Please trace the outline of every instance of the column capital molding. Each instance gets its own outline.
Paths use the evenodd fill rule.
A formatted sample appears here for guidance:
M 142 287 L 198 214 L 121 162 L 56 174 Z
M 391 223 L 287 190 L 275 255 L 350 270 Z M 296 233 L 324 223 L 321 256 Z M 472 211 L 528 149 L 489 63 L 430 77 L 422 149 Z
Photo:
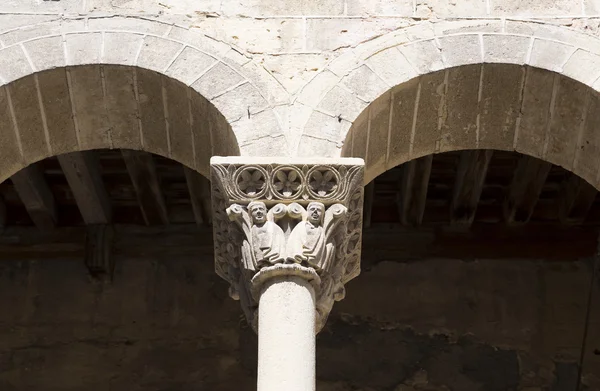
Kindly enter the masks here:
M 230 296 L 240 301 L 249 323 L 257 329 L 257 311 L 261 287 L 268 279 L 292 276 L 305 278 L 314 286 L 316 299 L 316 333 L 322 328 L 335 301 L 341 300 L 345 295 L 344 285 L 360 273 L 362 226 L 364 160 L 352 158 L 266 158 L 244 157 L 212 157 L 211 162 L 214 243 L 216 273 L 230 283 Z

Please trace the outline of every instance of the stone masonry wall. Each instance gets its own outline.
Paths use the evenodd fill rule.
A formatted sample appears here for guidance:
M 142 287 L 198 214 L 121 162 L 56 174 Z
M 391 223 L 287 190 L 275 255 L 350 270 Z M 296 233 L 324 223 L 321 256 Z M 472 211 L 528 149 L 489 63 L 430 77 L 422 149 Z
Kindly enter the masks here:
M 590 78 L 598 62 L 596 53 L 600 14 L 600 2 L 590 0 L 534 1 L 466 0 L 461 1 L 385 0 L 311 0 L 280 2 L 261 0 L 246 1 L 104 0 L 5 0 L 0 5 L 0 49 L 6 48 L 0 60 L 0 79 L 9 82 L 36 71 L 63 66 L 98 64 L 136 65 L 142 45 L 152 53 L 147 59 L 142 52 L 143 67 L 162 72 L 188 85 L 205 73 L 210 82 L 193 87 L 213 103 L 232 126 L 243 155 L 335 155 L 340 153 L 347 133 L 356 117 L 369 103 L 401 81 L 411 65 L 385 58 L 385 65 L 398 74 L 390 78 L 385 74 L 372 75 L 364 69 L 337 87 L 339 80 L 354 70 L 352 56 L 371 55 L 401 42 L 458 34 L 508 34 L 517 40 L 490 39 L 481 49 L 466 38 L 457 41 L 436 39 L 436 45 L 457 58 L 446 58 L 444 68 L 472 62 L 473 50 L 494 50 L 492 62 L 522 63 L 526 58 L 514 60 L 515 53 L 528 52 L 525 35 L 551 39 L 550 48 L 544 40 L 538 42 L 555 62 L 545 63 L 548 70 L 560 72 L 564 62 L 573 56 L 574 79 Z M 413 76 L 439 69 L 437 65 L 428 63 Z M 186 49 L 180 52 L 179 41 L 192 46 L 205 54 Z M 565 48 L 557 43 L 565 41 L 574 48 Z M 572 55 L 578 47 L 585 52 Z M 59 58 L 65 51 L 66 63 Z M 522 44 L 516 51 L 509 49 Z
M 228 297 L 226 284 L 214 274 L 210 238 L 192 230 L 171 230 L 166 242 L 164 233 L 121 229 L 115 245 L 116 267 L 113 283 L 91 280 L 81 258 L 81 243 L 57 239 L 45 247 L 7 233 L 0 240 L 26 250 L 0 262 L 0 387 L 3 391 L 52 390 L 174 391 L 197 390 L 255 390 L 256 336 L 244 320 L 238 303 Z M 428 259 L 410 261 L 389 247 L 383 252 L 366 240 L 362 274 L 348 285 L 347 298 L 336 305 L 324 330 L 319 334 L 317 345 L 318 389 L 322 391 L 506 390 L 572 390 L 576 389 L 592 272 L 591 259 L 546 261 L 533 259 L 488 260 Z M 586 348 L 591 357 L 583 367 L 582 390 L 600 389 L 593 345 Z M 592 311 L 597 320 L 600 311 Z

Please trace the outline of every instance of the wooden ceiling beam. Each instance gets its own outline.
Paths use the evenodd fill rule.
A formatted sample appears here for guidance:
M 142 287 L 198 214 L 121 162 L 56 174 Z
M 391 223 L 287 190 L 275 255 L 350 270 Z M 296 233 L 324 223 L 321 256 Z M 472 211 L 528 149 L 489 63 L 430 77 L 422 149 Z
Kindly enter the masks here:
M 69 185 L 72 191 L 81 214 L 86 224 L 109 224 L 112 220 L 112 211 L 110 199 L 102 180 L 99 159 L 94 151 L 88 151 L 86 152 L 76 152 L 58 156 L 58 160 Z
M 552 164 L 530 156 L 522 156 L 519 160 L 510 185 L 508 190 L 508 194 L 503 206 L 505 221 L 509 224 L 520 224 L 528 222 L 537 203 L 551 168 Z
M 407 162 L 403 165 L 398 206 L 400 220 L 403 225 L 414 226 L 418 226 L 422 223 L 426 205 L 427 193 L 432 164 L 433 155 L 428 155 L 421 158 Z
M 562 224 L 579 224 L 583 223 L 595 200 L 598 192 L 595 187 L 591 185 L 585 180 L 574 174 L 570 174 L 563 184 L 560 195 L 559 204 L 559 218 Z
M 17 172 L 11 178 L 14 187 L 32 220 L 37 227 L 43 230 L 49 230 L 55 228 L 57 221 L 57 211 L 55 198 L 43 174 L 42 170 L 38 164 L 33 164 Z
M 457 224 L 470 226 L 473 222 L 487 173 L 490 161 L 493 154 L 493 150 L 467 150 L 461 152 L 453 192 L 450 210 L 450 220 L 452 224 Z
M 167 209 L 163 195 L 160 186 L 154 161 L 151 154 L 142 151 L 122 150 L 122 154 L 130 177 L 136 192 L 136 196 L 140 206 L 142 214 L 147 225 L 152 225 L 169 224 L 169 218 Z
M 210 181 L 197 172 L 189 168 L 184 166 L 184 171 L 192 205 L 193 211 L 197 225 L 201 225 L 203 224 L 210 225 L 212 222 L 212 213 L 210 191 Z

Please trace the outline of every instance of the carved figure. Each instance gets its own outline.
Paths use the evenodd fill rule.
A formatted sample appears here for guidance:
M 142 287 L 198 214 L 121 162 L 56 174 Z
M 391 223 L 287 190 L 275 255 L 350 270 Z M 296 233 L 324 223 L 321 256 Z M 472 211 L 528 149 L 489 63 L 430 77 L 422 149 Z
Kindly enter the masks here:
M 293 262 L 310 266 L 319 271 L 328 269 L 335 257 L 335 242 L 333 233 L 341 215 L 345 215 L 346 208 L 342 205 L 336 204 L 326 211 L 323 203 L 317 202 L 312 202 L 308 205 L 304 219 L 294 227 L 287 242 L 286 251 L 287 257 L 286 262 Z
M 242 263 L 245 270 L 254 272 L 263 267 L 284 262 L 285 246 L 285 238 L 283 230 L 273 221 L 268 218 L 269 217 L 265 203 L 260 201 L 256 201 L 249 204 L 246 212 L 240 205 L 235 204 L 228 208 L 228 214 L 232 220 L 236 220 L 241 226 L 245 234 L 245 238 L 242 244 Z

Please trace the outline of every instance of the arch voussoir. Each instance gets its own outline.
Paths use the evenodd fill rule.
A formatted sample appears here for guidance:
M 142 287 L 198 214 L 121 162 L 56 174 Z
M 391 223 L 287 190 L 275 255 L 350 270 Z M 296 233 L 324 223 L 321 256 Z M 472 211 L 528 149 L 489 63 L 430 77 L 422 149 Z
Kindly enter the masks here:
M 600 39 L 573 30 L 539 23 L 516 21 L 458 21 L 424 24 L 421 29 L 412 26 L 410 34 L 395 31 L 358 47 L 334 60 L 321 74 L 329 72 L 338 76 L 339 80 L 332 79 L 327 91 L 311 106 L 315 111 L 341 117 L 353 125 L 348 128 L 339 128 L 339 134 L 328 134 L 327 139 L 334 155 L 362 157 L 366 159 L 366 181 L 370 180 L 384 171 L 404 162 L 425 155 L 447 151 L 478 148 L 516 151 L 540 158 L 573 171 L 595 186 L 600 185 L 598 151 L 600 144 L 595 130 L 600 123 L 594 112 L 600 86 Z M 310 129 L 305 127 L 304 136 L 311 136 Z M 301 142 L 299 153 L 304 154 Z
M 6 46 L 0 50 L 0 87 L 4 95 L 1 101 L 3 119 L 9 126 L 3 130 L 3 155 L 15 162 L 0 173 L 3 179 L 11 176 L 17 169 L 49 156 L 81 150 L 104 148 L 119 148 L 143 150 L 172 158 L 207 175 L 210 155 L 236 155 L 259 148 L 260 140 L 246 138 L 241 132 L 269 123 L 268 137 L 284 141 L 280 148 L 287 148 L 280 124 L 273 113 L 273 104 L 287 101 L 281 91 L 264 92 L 259 89 L 269 84 L 271 75 L 258 72 L 248 65 L 249 59 L 242 56 L 226 44 L 210 40 L 197 31 L 141 18 L 97 18 L 89 18 L 88 24 L 78 19 L 66 21 L 40 19 L 41 23 L 0 32 L 0 41 Z M 230 126 L 241 118 L 245 119 L 243 126 Z M 37 145 L 27 144 L 29 139 L 36 140 Z M 31 96 L 22 96 L 27 91 Z

